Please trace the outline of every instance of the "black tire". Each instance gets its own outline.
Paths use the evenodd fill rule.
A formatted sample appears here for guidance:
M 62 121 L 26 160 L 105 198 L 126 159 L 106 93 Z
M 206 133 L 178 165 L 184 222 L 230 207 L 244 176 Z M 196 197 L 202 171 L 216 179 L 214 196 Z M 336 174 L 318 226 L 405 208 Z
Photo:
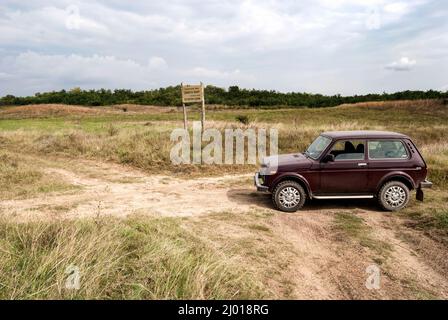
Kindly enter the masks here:
M 408 187 L 403 183 L 399 181 L 389 181 L 382 186 L 377 196 L 379 204 L 381 208 L 387 211 L 397 211 L 405 208 L 409 201 L 410 197 L 410 192 Z
M 289 181 L 284 181 L 277 184 L 272 193 L 272 200 L 275 207 L 279 210 L 286 212 L 294 212 L 302 208 L 305 202 L 306 198 L 306 194 L 302 186 L 297 182 L 287 180 Z M 291 197 L 289 202 L 284 197 Z

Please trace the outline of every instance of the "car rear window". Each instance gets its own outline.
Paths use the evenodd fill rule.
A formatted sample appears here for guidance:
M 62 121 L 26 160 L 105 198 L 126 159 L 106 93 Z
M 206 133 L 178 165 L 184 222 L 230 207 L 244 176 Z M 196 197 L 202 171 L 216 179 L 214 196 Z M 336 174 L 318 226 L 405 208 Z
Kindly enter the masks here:
M 368 142 L 368 151 L 370 159 L 407 159 L 409 156 L 406 148 L 403 142 L 399 140 L 372 140 Z

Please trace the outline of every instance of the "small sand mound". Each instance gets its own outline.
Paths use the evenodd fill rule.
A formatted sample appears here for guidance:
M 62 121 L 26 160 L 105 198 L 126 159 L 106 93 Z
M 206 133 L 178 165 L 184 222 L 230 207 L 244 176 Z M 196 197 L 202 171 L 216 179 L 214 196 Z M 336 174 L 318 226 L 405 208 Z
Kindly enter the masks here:
M 115 111 L 127 112 L 136 113 L 158 113 L 173 112 L 177 110 L 178 109 L 177 107 L 157 106 L 146 105 L 126 104 L 121 104 L 117 105 L 114 105 L 110 107 L 105 107 L 110 110 L 111 109 Z
M 93 108 L 93 107 L 76 106 L 59 104 L 39 104 L 35 105 L 18 106 L 10 107 L 0 110 L 0 118 L 18 118 L 35 117 L 58 116 L 73 115 L 94 114 L 98 114 L 104 112 L 97 107 Z
M 401 100 L 381 101 L 377 101 L 363 102 L 348 104 L 342 104 L 337 107 L 349 108 L 352 107 L 357 107 L 375 109 L 383 109 L 400 108 L 404 108 L 414 110 L 425 110 L 431 108 L 439 108 L 444 106 L 442 100 L 432 99 L 425 99 L 427 100 L 421 99 L 423 100 Z
M 159 113 L 176 112 L 178 108 L 176 107 L 165 107 L 157 106 L 139 105 L 127 104 L 108 106 L 104 106 L 92 107 L 72 105 L 56 104 L 35 104 L 31 105 L 6 107 L 0 110 L 0 118 L 6 119 L 15 118 L 34 118 L 54 116 L 86 115 L 110 114 L 125 113 L 125 112 L 142 114 L 147 113 L 154 114 Z

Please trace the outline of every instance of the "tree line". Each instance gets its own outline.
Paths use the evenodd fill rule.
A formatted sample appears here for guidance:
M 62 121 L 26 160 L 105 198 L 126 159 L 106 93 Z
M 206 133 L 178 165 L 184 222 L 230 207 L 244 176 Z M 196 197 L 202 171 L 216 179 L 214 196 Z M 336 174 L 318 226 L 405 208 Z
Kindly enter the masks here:
M 227 89 L 209 85 L 205 89 L 206 104 L 255 107 L 286 106 L 299 107 L 303 106 L 315 108 L 336 106 L 340 104 L 373 101 L 402 100 L 431 99 L 448 99 L 448 91 L 444 92 L 432 90 L 424 91 L 404 91 L 393 93 L 371 94 L 350 96 L 313 94 L 298 92 L 284 93 L 272 90 L 243 89 L 236 86 L 231 86 Z M 133 104 L 167 106 L 178 106 L 182 104 L 180 86 L 171 86 L 164 88 L 141 91 L 135 91 L 124 89 L 109 90 L 105 89 L 93 90 L 83 90 L 79 88 L 41 93 L 37 93 L 33 96 L 17 97 L 10 94 L 0 98 L 0 105 L 52 104 L 50 103 L 91 106 L 101 106 L 119 104 Z

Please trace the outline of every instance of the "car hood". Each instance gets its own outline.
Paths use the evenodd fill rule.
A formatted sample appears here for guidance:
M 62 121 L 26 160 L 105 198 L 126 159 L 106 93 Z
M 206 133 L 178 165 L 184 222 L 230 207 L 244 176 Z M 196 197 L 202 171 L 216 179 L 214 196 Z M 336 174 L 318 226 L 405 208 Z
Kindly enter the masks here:
M 290 170 L 295 169 L 307 169 L 311 167 L 312 161 L 304 155 L 300 153 L 295 153 L 291 154 L 284 154 L 282 155 L 265 157 L 263 161 L 263 166 L 272 170 L 276 165 L 276 161 L 278 161 L 278 171 Z

